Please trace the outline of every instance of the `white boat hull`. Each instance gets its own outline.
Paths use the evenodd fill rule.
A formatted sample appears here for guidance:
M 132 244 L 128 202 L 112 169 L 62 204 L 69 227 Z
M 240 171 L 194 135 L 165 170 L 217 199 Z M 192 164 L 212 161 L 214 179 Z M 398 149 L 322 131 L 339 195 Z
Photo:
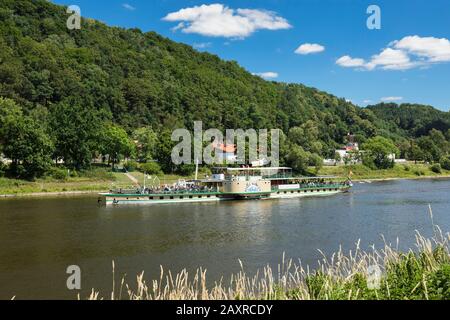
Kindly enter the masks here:
M 164 196 L 164 200 L 157 197 L 151 197 L 144 195 L 120 195 L 102 194 L 102 199 L 98 201 L 105 204 L 108 206 L 133 205 L 161 205 L 170 204 L 193 203 L 216 203 L 222 201 L 230 201 L 234 200 L 238 201 L 240 199 L 226 197 L 215 194 L 211 195 L 195 196 L 191 198 L 178 196 Z M 272 193 L 268 196 L 260 198 L 261 200 L 284 199 L 290 199 L 311 197 L 330 196 L 345 192 L 345 189 L 333 189 L 331 190 L 295 190 L 297 191 L 290 190 L 275 192 Z

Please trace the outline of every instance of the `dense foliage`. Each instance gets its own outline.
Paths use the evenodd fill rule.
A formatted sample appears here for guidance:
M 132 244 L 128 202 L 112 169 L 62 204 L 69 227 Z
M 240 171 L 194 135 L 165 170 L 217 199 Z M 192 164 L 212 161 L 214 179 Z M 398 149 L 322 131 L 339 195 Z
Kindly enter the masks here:
M 174 42 L 153 32 L 111 27 L 91 19 L 82 19 L 81 30 L 68 30 L 65 23 L 69 16 L 64 8 L 43 0 L 0 0 L 0 96 L 9 100 L 1 100 L 2 105 L 14 103 L 19 109 L 17 117 L 27 124 L 27 129 L 36 132 L 25 142 L 39 149 L 33 160 L 22 154 L 14 159 L 17 165 L 36 168 L 27 173 L 13 172 L 14 176 L 40 176 L 45 170 L 45 166 L 36 164 L 52 159 L 72 168 L 81 169 L 89 167 L 93 158 L 102 156 L 112 164 L 118 163 L 120 157 L 131 156 L 142 162 L 158 160 L 164 172 L 182 170 L 171 163 L 170 154 L 173 146 L 170 137 L 172 130 L 181 127 L 192 129 L 194 121 L 202 119 L 205 128 L 256 128 L 281 128 L 286 136 L 282 150 L 283 161 L 303 172 L 308 165 L 319 166 L 321 157 L 335 158 L 334 150 L 343 144 L 348 133 L 353 132 L 360 142 L 378 135 L 393 139 L 397 144 L 410 144 L 404 154 L 413 155 L 414 148 L 428 147 L 424 141 L 411 144 L 411 139 L 427 136 L 430 129 L 437 129 L 449 139 L 449 115 L 429 107 L 385 105 L 362 109 L 345 100 L 303 85 L 268 82 L 249 73 L 233 61 L 223 61 L 214 55 L 196 52 L 192 47 Z M 1 130 L 2 152 L 9 158 L 8 150 L 17 148 L 7 144 L 15 139 L 12 131 Z M 420 154 L 421 159 L 439 161 L 442 154 L 429 150 Z M 116 145 L 106 135 L 119 139 Z M 28 153 L 37 151 L 18 149 Z
M 365 153 L 363 159 L 364 164 L 371 168 L 380 169 L 388 169 L 394 167 L 394 162 L 395 158 L 391 156 L 398 154 L 398 149 L 391 140 L 379 136 L 374 138 L 369 139 L 363 146 Z

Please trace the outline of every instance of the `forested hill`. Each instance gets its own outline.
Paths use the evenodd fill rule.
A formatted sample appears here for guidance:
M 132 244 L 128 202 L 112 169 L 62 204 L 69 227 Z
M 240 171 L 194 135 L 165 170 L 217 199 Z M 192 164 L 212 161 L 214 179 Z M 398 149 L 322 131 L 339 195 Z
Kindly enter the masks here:
M 367 135 L 374 135 L 373 114 L 333 96 L 305 86 L 272 83 L 252 75 L 234 62 L 228 62 L 208 53 L 199 53 L 189 46 L 171 41 L 152 32 L 144 33 L 136 29 L 128 30 L 110 27 L 90 19 L 83 19 L 81 30 L 69 31 L 66 27 L 67 15 L 64 8 L 42 0 L 0 0 L 0 58 L 2 62 L 0 69 L 0 95 L 11 98 L 30 111 L 37 108 L 45 108 L 51 113 L 56 105 L 68 101 L 73 107 L 99 109 L 129 130 L 149 124 L 159 131 L 162 127 L 191 126 L 194 120 L 203 120 L 208 127 L 229 128 L 281 128 L 287 133 L 289 128 L 303 124 L 308 120 L 312 120 L 319 126 L 321 138 L 329 147 L 334 147 L 334 142 L 342 143 L 343 137 L 350 131 Z
M 192 128 L 194 120 L 203 120 L 205 128 L 281 128 L 287 137 L 286 149 L 296 152 L 290 159 L 294 162 L 304 158 L 302 165 L 319 162 L 318 157 L 334 157 L 334 150 L 344 142 L 344 137 L 350 132 L 354 133 L 360 142 L 377 135 L 389 137 L 398 143 L 414 134 L 418 134 L 400 126 L 388 116 L 389 111 L 381 108 L 362 109 L 345 100 L 303 85 L 269 82 L 253 75 L 232 61 L 224 61 L 214 55 L 198 52 L 189 46 L 173 42 L 153 32 L 111 27 L 91 19 L 82 19 L 81 30 L 68 30 L 66 8 L 43 0 L 0 0 L 0 122 L 2 118 L 1 110 L 11 110 L 11 104 L 18 105 L 13 114 L 4 115 L 3 120 L 16 116 L 22 117 L 30 137 L 40 137 L 38 142 L 33 142 L 34 149 L 40 143 L 47 147 L 38 149 L 42 153 L 36 161 L 36 152 L 26 146 L 17 146 L 17 137 L 0 135 L 4 154 L 15 159 L 16 164 L 45 160 L 51 150 L 51 156 L 77 168 L 88 166 L 93 155 L 104 154 L 111 155 L 112 151 L 105 146 L 128 136 L 136 140 L 141 132 L 153 132 L 158 138 L 159 144 L 153 148 L 153 158 L 168 166 L 170 157 L 170 133 L 173 128 Z M 102 134 L 116 139 L 99 140 Z M 31 160 L 24 160 L 25 151 L 29 151 Z M 283 160 L 289 158 L 285 152 Z
M 390 130 L 397 133 L 402 136 L 418 137 L 426 135 L 433 129 L 437 129 L 445 133 L 450 129 L 450 112 L 444 112 L 436 109 L 430 106 L 414 104 L 406 104 L 398 105 L 394 103 L 383 103 L 368 107 L 378 118 L 384 120 L 389 127 Z

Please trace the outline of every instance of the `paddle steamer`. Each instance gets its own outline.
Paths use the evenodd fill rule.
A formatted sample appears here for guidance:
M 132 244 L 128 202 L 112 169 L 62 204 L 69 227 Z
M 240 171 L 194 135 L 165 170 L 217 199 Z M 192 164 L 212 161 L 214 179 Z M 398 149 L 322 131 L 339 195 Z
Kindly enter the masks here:
M 328 176 L 318 177 L 295 177 L 292 173 L 292 169 L 285 167 L 265 167 L 255 168 L 247 167 L 245 168 L 215 168 L 212 176 L 205 179 L 187 181 L 181 180 L 171 185 L 155 185 L 147 187 L 145 181 L 143 187 L 136 188 L 136 190 L 112 190 L 108 193 L 101 193 L 99 201 L 107 205 L 127 205 L 131 204 L 144 205 L 225 201 L 236 200 L 264 200 L 323 196 L 327 196 L 349 191 L 352 186 L 351 180 Z

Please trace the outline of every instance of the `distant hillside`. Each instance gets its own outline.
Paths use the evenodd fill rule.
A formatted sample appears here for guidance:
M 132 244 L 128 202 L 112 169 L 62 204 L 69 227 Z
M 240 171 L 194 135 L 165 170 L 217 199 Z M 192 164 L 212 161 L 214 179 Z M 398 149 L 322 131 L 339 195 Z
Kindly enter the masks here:
M 436 109 L 430 106 L 414 104 L 404 104 L 398 105 L 394 103 L 386 104 L 385 103 L 367 107 L 376 115 L 377 118 L 386 122 L 390 131 L 396 132 L 403 136 L 407 136 L 420 137 L 428 134 L 430 130 L 435 129 L 439 130 L 445 133 L 450 129 L 450 112 L 444 112 Z
M 312 119 L 320 128 L 321 140 L 330 147 L 342 142 L 342 138 L 350 131 L 366 136 L 374 133 L 376 129 L 372 124 L 373 114 L 333 96 L 301 85 L 273 83 L 252 75 L 234 62 L 228 62 L 208 53 L 199 53 L 189 46 L 171 41 L 152 32 L 144 33 L 136 29 L 128 30 L 110 27 L 90 19 L 83 19 L 82 30 L 69 31 L 66 27 L 67 15 L 64 8 L 42 0 L 1 0 L 0 5 L 0 58 L 2 62 L 0 69 L 0 95 L 14 99 L 29 110 L 42 106 L 51 112 L 54 105 L 66 100 L 80 100 L 82 105 L 92 105 L 109 113 L 115 121 L 129 129 L 148 124 L 156 128 L 183 126 L 192 126 L 192 121 L 201 119 L 210 127 L 244 128 L 253 127 L 281 128 L 286 132 L 291 128 Z

